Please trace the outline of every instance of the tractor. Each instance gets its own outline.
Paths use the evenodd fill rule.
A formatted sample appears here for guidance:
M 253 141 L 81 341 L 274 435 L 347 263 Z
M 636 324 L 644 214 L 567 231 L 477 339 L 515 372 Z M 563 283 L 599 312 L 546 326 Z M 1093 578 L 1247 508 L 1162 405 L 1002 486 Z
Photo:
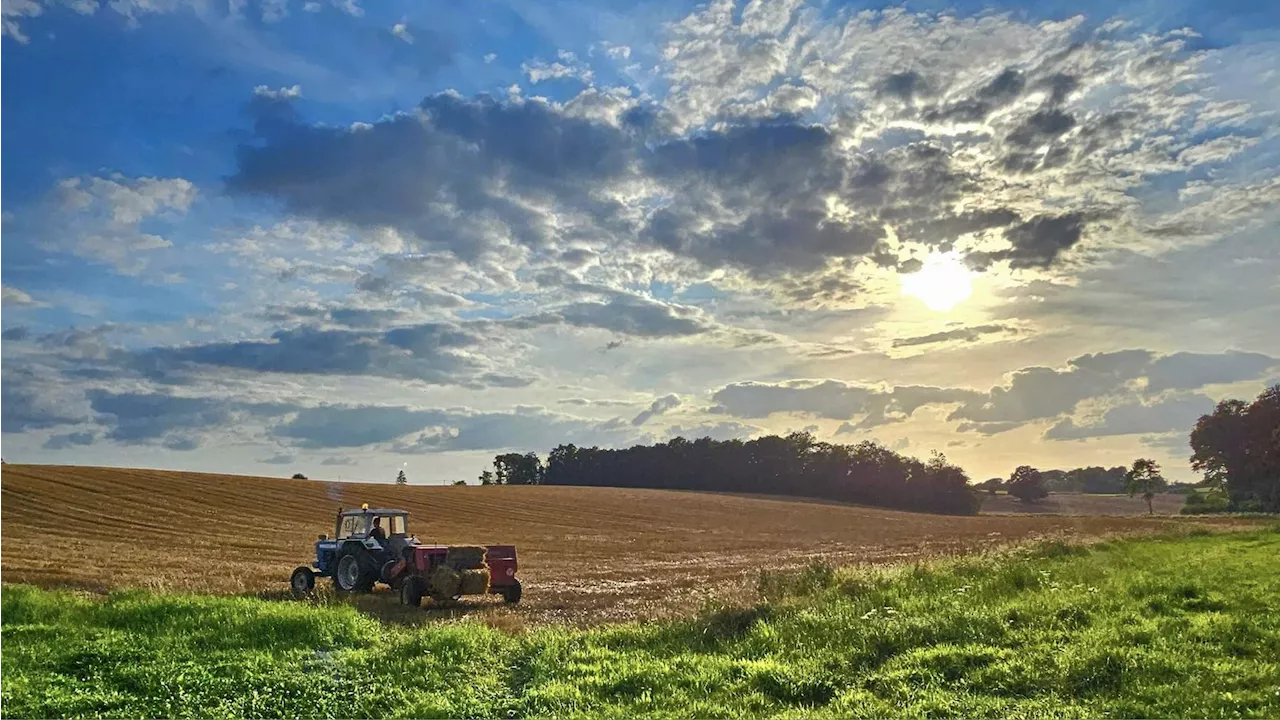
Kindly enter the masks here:
M 340 593 L 367 593 L 380 582 L 399 592 L 401 602 L 418 607 L 425 596 L 440 604 L 454 602 L 464 595 L 497 594 L 508 604 L 519 603 L 522 591 L 520 581 L 516 578 L 517 562 L 515 546 L 505 545 L 483 546 L 456 546 L 424 545 L 408 532 L 408 512 L 400 509 L 370 508 L 365 504 L 358 510 L 338 509 L 333 539 L 322 533 L 315 544 L 315 560 L 312 566 L 300 566 L 293 571 L 289 584 L 295 595 L 307 595 L 314 589 L 316 577 L 332 577 L 334 589 Z

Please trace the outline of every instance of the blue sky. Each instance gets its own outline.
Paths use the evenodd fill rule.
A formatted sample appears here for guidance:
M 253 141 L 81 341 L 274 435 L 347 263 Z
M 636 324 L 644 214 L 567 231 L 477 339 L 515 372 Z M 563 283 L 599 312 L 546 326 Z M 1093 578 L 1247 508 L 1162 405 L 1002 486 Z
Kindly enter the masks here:
M 1265 2 L 908 3 L 904 4 L 601 2 L 120 2 L 17 0 L 3 5 L 3 443 L 7 461 L 87 462 L 386 479 L 402 466 L 423 483 L 473 477 L 499 450 L 547 450 L 560 442 L 621 445 L 700 433 L 732 438 L 807 428 L 828 441 L 878 440 L 917 455 L 942 449 L 979 479 L 1023 465 L 1120 464 L 1145 453 L 1186 477 L 1185 427 L 1221 397 L 1253 395 L 1280 377 L 1280 341 L 1266 328 L 1280 309 L 1277 204 L 1280 199 L 1280 7 Z

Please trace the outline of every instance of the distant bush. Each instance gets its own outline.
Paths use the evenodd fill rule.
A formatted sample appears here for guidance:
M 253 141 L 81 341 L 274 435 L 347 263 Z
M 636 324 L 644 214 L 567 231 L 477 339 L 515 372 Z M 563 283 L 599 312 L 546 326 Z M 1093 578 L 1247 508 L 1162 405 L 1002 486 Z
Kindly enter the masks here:
M 309 478 L 304 474 L 299 472 L 292 475 L 292 479 L 299 480 L 306 480 Z
M 1217 491 L 1212 491 L 1207 493 L 1197 493 L 1187 496 L 1184 506 L 1179 514 L 1190 515 L 1211 514 L 1229 512 L 1230 504 L 1225 494 Z
M 467 482 L 464 480 L 458 480 L 454 482 L 451 484 L 454 486 L 466 486 Z

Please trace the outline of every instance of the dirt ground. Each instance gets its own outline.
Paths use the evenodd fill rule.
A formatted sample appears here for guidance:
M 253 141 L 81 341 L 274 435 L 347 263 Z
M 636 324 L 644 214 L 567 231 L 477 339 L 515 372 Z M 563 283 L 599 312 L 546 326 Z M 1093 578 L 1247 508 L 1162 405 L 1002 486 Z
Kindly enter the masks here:
M 1035 515 L 941 516 L 835 504 L 674 491 L 555 487 L 406 487 L 127 469 L 17 465 L 3 465 L 0 487 L 3 511 L 0 560 L 3 582 L 101 591 L 123 587 L 283 596 L 291 569 L 310 562 L 317 534 L 333 532 L 337 507 L 392 506 L 410 510 L 410 530 L 424 541 L 460 544 L 517 544 L 525 599 L 515 611 L 517 621 L 586 624 L 667 617 L 698 611 L 709 597 L 732 600 L 750 597 L 760 570 L 797 566 L 819 557 L 836 564 L 885 563 L 979 550 L 1033 538 L 1094 536 L 1167 530 L 1192 523 L 1241 524 L 1238 520 L 1155 517 Z M 386 615 L 400 615 L 389 592 L 359 602 Z M 485 598 L 453 611 L 511 614 Z

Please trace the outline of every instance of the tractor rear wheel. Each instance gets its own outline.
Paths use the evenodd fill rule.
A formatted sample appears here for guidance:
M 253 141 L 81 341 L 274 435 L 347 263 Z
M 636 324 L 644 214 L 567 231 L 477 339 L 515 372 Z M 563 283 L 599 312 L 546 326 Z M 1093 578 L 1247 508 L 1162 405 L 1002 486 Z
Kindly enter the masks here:
M 420 607 L 426 589 L 424 580 L 418 576 L 410 576 L 404 580 L 400 588 L 400 597 L 402 604 L 414 607 Z
M 519 580 L 515 578 L 512 585 L 503 590 L 503 595 L 504 603 L 509 604 L 519 604 L 522 594 L 522 587 Z
M 335 588 L 341 592 L 353 593 L 365 593 L 370 592 L 377 578 L 377 571 L 370 568 L 370 563 L 365 557 L 361 548 L 344 549 L 339 556 L 334 573 L 334 580 Z
M 315 582 L 315 574 L 308 566 L 300 566 L 292 572 L 290 583 L 291 589 L 294 595 L 300 597 L 308 595 L 314 590 Z

